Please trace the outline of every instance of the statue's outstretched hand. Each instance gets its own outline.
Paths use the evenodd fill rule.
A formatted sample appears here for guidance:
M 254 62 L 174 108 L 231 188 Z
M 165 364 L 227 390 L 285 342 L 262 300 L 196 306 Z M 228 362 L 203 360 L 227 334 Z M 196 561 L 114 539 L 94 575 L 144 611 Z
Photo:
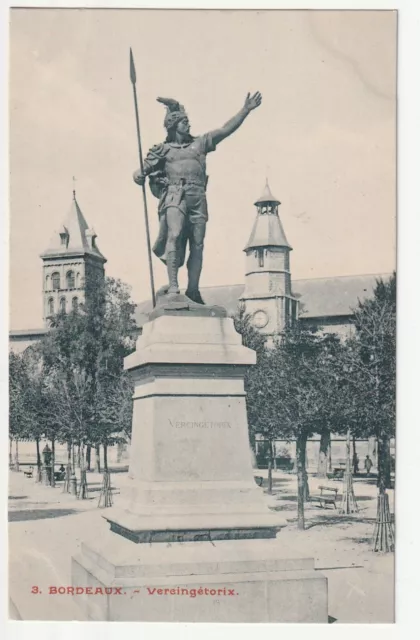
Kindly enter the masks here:
M 248 93 L 246 98 L 245 101 L 245 108 L 250 111 L 256 108 L 261 104 L 262 100 L 262 96 L 260 92 L 256 92 L 252 97 L 250 93 Z
M 142 174 L 140 168 L 133 173 L 133 179 L 135 183 L 141 186 L 142 186 L 146 183 L 145 182 L 146 177 Z

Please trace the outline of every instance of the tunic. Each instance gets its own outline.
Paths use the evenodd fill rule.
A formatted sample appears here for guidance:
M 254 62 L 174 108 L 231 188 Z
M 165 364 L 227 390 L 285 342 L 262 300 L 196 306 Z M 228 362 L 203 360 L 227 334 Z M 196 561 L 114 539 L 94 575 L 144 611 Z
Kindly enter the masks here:
M 167 207 L 176 207 L 185 217 L 185 223 L 179 243 L 180 248 L 179 263 L 180 267 L 184 262 L 188 237 L 188 224 L 206 223 L 208 219 L 206 192 L 208 177 L 206 173 L 206 154 L 215 150 L 216 146 L 213 142 L 211 134 L 207 134 L 194 138 L 188 143 L 182 144 L 165 142 L 152 147 L 147 156 L 144 163 L 144 174 L 149 175 L 150 185 L 153 195 L 159 198 L 158 214 L 159 218 L 159 234 L 152 251 L 165 263 L 166 258 L 166 246 L 168 234 L 168 228 L 166 214 Z

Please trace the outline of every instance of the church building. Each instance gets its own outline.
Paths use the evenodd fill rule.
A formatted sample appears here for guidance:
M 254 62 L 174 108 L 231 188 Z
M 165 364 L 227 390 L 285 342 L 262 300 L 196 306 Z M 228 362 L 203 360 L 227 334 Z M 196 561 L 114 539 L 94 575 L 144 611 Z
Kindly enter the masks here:
M 73 198 L 69 212 L 58 232 L 54 233 L 48 248 L 41 254 L 42 268 L 43 328 L 14 331 L 10 331 L 10 347 L 17 352 L 22 352 L 29 346 L 40 339 L 48 330 L 51 317 L 59 311 L 69 311 L 85 301 L 87 284 L 105 276 L 104 266 L 107 261 L 98 248 L 94 229 L 89 227 L 77 201 L 75 191 L 73 191 Z

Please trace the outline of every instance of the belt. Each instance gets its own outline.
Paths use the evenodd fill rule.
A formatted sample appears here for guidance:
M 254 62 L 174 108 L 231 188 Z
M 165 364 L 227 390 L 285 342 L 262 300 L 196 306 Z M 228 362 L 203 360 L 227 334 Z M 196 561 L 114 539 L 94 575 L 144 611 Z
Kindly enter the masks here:
M 184 178 L 179 178 L 181 179 L 167 179 L 166 184 L 169 186 L 185 186 L 192 185 L 201 187 L 205 189 L 206 187 L 206 182 L 201 181 L 197 180 Z

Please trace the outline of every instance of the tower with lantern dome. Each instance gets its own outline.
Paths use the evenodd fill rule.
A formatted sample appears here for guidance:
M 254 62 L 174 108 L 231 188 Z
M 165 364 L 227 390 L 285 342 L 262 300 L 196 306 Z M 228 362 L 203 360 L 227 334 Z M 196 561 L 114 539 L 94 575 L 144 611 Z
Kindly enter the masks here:
M 290 264 L 290 253 L 292 248 L 287 240 L 279 215 L 280 201 L 273 196 L 267 181 L 261 197 L 254 203 L 257 210 L 257 216 L 249 239 L 244 249 L 246 256 L 245 289 L 241 297 L 246 312 L 250 317 L 253 324 L 262 334 L 273 337 L 282 333 L 287 325 L 297 317 L 297 300 L 292 294 Z

